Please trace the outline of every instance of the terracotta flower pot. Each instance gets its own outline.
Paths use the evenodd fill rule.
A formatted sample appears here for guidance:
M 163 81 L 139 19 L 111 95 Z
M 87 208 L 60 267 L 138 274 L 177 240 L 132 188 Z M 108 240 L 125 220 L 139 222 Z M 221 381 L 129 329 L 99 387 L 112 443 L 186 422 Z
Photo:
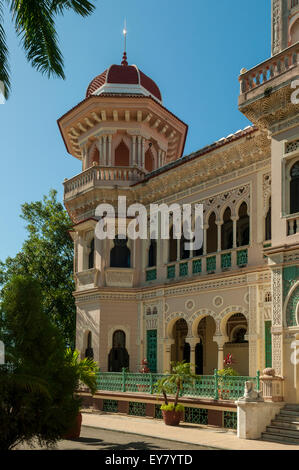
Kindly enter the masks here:
M 81 412 L 79 412 L 76 418 L 75 422 L 73 426 L 67 433 L 64 437 L 64 439 L 68 439 L 69 440 L 74 439 L 78 439 L 80 436 L 82 420 L 82 416 Z
M 177 426 L 179 425 L 181 420 L 183 420 L 184 416 L 184 412 L 183 411 L 179 411 L 171 410 L 173 411 L 166 410 L 162 410 L 162 413 L 164 421 L 165 424 L 171 426 Z

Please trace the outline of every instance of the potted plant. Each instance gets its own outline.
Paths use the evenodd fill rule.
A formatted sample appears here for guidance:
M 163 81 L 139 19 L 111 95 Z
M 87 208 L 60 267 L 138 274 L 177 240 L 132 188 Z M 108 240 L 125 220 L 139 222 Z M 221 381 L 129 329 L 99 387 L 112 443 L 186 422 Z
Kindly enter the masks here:
M 87 357 L 82 360 L 79 357 L 79 353 L 77 350 L 73 351 L 71 349 L 67 349 L 65 355 L 66 360 L 74 370 L 77 378 L 77 385 L 76 389 L 78 390 L 81 383 L 88 387 L 93 396 L 97 389 L 96 378 L 96 372 L 98 371 L 98 367 L 96 363 L 93 359 Z M 73 426 L 67 433 L 64 437 L 66 439 L 78 439 L 80 436 L 82 420 L 82 415 L 80 411 L 77 415 Z
M 161 407 L 163 418 L 166 425 L 175 426 L 179 425 L 180 421 L 183 420 L 184 414 L 184 406 L 178 403 L 180 392 L 182 392 L 184 384 L 192 382 L 197 376 L 191 372 L 191 364 L 184 361 L 180 362 L 171 362 L 172 372 L 156 382 L 157 392 L 163 394 L 164 399 L 164 403 Z M 169 404 L 169 402 L 167 394 L 175 395 L 174 402 Z

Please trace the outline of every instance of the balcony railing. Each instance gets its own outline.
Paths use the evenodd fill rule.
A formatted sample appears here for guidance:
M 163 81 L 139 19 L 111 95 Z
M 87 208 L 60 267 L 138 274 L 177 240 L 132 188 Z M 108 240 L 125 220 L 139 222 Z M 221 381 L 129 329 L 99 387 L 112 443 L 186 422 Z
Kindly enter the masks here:
M 269 82 L 269 86 L 272 80 L 295 68 L 298 64 L 299 44 L 297 43 L 271 58 L 248 71 L 246 71 L 240 75 L 239 79 L 240 83 L 240 96 L 259 87 Z
M 287 235 L 290 236 L 299 233 L 299 213 L 287 217 Z
M 166 279 L 171 280 L 178 278 L 182 279 L 189 276 L 193 276 L 203 274 L 212 274 L 216 272 L 220 272 L 227 271 L 235 267 L 241 268 L 247 266 L 248 262 L 248 248 L 240 249 L 222 252 L 214 254 L 203 256 L 199 258 L 191 258 L 188 260 L 180 261 L 169 263 L 166 267 Z
M 127 185 L 133 184 L 138 181 L 144 178 L 145 172 L 137 167 L 116 167 L 94 166 L 74 177 L 64 182 L 64 189 L 65 195 L 69 196 L 73 193 L 77 194 L 77 193 L 96 186 L 107 185 L 117 182 L 120 184 Z
M 193 382 L 184 385 L 181 395 L 192 397 L 197 397 L 228 400 L 236 400 L 244 395 L 245 382 L 250 381 L 254 383 L 257 390 L 260 390 L 260 375 L 258 371 L 256 377 L 234 376 L 220 376 L 216 369 L 213 375 L 198 375 Z M 156 381 L 166 376 L 164 374 L 140 373 L 129 373 L 124 368 L 122 372 L 97 372 L 97 387 L 99 391 L 108 391 L 130 393 L 138 393 L 153 394 L 157 393 Z

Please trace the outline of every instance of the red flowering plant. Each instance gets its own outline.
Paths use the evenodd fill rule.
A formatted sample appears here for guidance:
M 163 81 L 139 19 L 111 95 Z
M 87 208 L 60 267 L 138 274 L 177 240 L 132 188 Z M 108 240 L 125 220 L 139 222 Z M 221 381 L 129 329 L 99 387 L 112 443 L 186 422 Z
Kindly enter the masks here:
M 151 372 L 148 366 L 148 362 L 147 359 L 143 359 L 141 364 L 141 368 L 139 371 L 139 373 L 144 374 L 149 373 Z M 138 391 L 141 392 L 146 392 L 148 388 L 148 384 L 146 383 L 142 384 L 137 384 Z
M 224 377 L 233 376 L 237 376 L 239 375 L 237 371 L 233 369 L 232 365 L 236 363 L 236 362 L 233 358 L 231 353 L 228 353 L 225 357 L 223 362 L 224 364 L 224 368 L 220 370 L 218 370 L 218 376 L 221 376 L 218 380 L 218 384 L 219 388 L 218 390 L 219 398 L 225 399 L 229 399 L 230 390 L 228 389 L 227 385 L 228 381 L 224 379 L 226 378 Z

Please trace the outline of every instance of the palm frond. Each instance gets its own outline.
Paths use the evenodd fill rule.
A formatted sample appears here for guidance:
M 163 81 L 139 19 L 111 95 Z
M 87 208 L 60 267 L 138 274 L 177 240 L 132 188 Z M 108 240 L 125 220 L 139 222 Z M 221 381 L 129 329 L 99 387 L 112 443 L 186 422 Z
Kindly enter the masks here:
M 20 38 L 28 60 L 34 68 L 43 73 L 47 74 L 48 77 L 55 75 L 65 79 L 63 68 L 63 58 L 58 45 L 57 34 L 55 29 L 54 16 L 54 12 L 52 9 L 52 1 L 48 0 L 12 0 L 10 7 L 15 25 L 16 32 Z
M 76 13 L 83 17 L 85 17 L 89 15 L 94 11 L 95 7 L 92 3 L 87 0 L 52 0 L 51 10 L 57 14 L 63 14 L 65 10 L 72 10 Z
M 9 72 L 8 55 L 8 50 L 6 42 L 6 36 L 3 25 L 4 18 L 3 17 L 3 3 L 4 2 L 0 1 L 0 81 L 3 83 L 4 89 L 0 91 L 3 92 L 5 99 L 7 99 L 9 95 L 10 89 L 10 79 Z
M 38 393 L 46 396 L 50 399 L 50 394 L 47 385 L 45 381 L 38 377 L 22 373 L 12 373 L 5 376 L 11 385 L 25 391 L 27 391 L 30 393 Z

